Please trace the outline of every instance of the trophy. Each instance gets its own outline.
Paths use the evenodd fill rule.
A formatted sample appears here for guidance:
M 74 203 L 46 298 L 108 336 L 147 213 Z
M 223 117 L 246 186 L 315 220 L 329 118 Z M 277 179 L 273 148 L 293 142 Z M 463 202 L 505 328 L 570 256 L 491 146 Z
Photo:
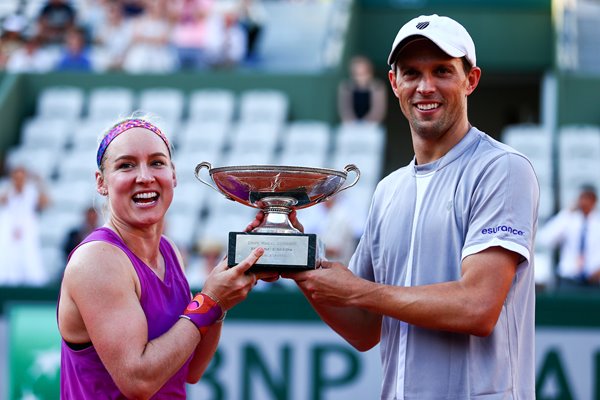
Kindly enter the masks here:
M 210 162 L 202 162 L 195 167 L 195 175 L 198 180 L 221 194 L 228 199 L 264 211 L 264 218 L 261 224 L 250 232 L 230 232 L 228 247 L 228 266 L 235 266 L 250 254 L 256 247 L 264 247 L 265 253 L 251 269 L 255 271 L 293 271 L 317 268 L 324 255 L 324 249 L 316 234 L 304 234 L 293 226 L 287 216 L 292 210 L 306 208 L 327 200 L 334 195 L 355 185 L 360 177 L 360 170 L 353 164 L 346 165 L 343 171 L 321 168 L 267 165 L 232 166 L 212 168 Z M 207 169 L 214 185 L 202 179 L 200 175 L 202 169 Z M 355 174 L 354 180 L 344 186 L 350 171 Z

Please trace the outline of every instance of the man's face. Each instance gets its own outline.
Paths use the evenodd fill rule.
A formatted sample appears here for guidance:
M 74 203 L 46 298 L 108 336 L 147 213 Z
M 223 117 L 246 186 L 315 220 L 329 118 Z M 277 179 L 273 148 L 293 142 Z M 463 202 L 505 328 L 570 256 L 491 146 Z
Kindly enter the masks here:
M 14 186 L 16 190 L 20 192 L 24 188 L 27 178 L 27 173 L 25 169 L 20 167 L 17 167 L 12 171 L 11 176 L 12 181 Z
M 590 213 L 595 207 L 597 199 L 595 194 L 590 192 L 583 192 L 579 197 L 579 209 L 586 215 Z
M 476 88 L 480 75 L 480 69 L 474 66 L 468 74 L 464 70 L 462 60 L 458 58 L 453 58 L 446 54 L 432 42 L 426 39 L 418 39 L 408 44 L 400 53 L 396 61 L 395 70 L 390 72 L 390 81 L 394 92 L 399 101 L 400 108 L 410 124 L 412 132 L 426 139 L 436 139 L 457 128 L 462 128 L 463 124 L 467 124 L 467 96 Z

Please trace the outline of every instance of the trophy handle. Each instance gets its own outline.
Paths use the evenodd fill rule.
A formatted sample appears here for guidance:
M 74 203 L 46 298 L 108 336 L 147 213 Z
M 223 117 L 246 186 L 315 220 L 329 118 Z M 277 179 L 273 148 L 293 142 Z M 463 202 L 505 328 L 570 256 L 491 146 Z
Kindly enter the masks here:
M 322 201 L 326 201 L 335 195 L 343 191 L 356 185 L 361 176 L 359 168 L 355 165 L 353 164 L 349 164 L 344 167 L 344 169 L 347 174 L 351 172 L 355 172 L 355 179 L 349 184 L 345 186 L 341 186 L 335 191 L 331 194 L 322 200 Z
M 202 183 L 207 186 L 211 188 L 222 195 L 226 198 L 233 201 L 235 200 L 225 194 L 212 184 L 204 180 L 200 177 L 200 171 L 204 168 L 206 168 L 209 172 L 211 168 L 212 170 L 212 165 L 208 162 L 204 161 L 202 162 L 196 166 L 195 171 L 195 177 Z

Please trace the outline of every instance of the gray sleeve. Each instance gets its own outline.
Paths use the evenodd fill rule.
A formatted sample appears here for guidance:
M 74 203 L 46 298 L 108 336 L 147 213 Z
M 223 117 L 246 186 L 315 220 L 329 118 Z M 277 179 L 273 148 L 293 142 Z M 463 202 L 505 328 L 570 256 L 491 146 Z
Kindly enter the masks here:
M 478 183 L 474 189 L 471 205 L 467 235 L 462 252 L 462 258 L 494 246 L 499 246 L 518 253 L 530 262 L 532 253 L 538 214 L 539 186 L 533 169 L 529 161 L 521 155 L 512 153 L 506 153 L 495 160 L 485 168 Z

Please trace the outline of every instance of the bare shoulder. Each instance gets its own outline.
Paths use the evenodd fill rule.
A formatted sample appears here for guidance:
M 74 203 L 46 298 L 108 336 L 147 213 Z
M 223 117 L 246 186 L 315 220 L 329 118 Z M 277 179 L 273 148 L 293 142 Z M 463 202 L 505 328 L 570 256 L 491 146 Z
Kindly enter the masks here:
M 118 301 L 136 302 L 139 291 L 139 283 L 136 279 L 135 273 L 127 256 L 122 250 L 108 243 L 99 241 L 87 243 L 76 249 L 66 267 L 62 283 L 58 313 L 59 330 L 65 340 L 75 343 L 90 342 L 89 323 L 89 315 L 98 313 L 98 305 L 111 306 L 117 306 Z
M 63 284 L 68 284 L 72 282 L 78 286 L 88 284 L 92 282 L 96 286 L 107 280 L 112 281 L 116 278 L 120 277 L 131 276 L 132 271 L 129 259 L 123 251 L 117 247 L 108 243 L 100 241 L 93 241 L 80 246 L 72 255 L 66 267 Z

